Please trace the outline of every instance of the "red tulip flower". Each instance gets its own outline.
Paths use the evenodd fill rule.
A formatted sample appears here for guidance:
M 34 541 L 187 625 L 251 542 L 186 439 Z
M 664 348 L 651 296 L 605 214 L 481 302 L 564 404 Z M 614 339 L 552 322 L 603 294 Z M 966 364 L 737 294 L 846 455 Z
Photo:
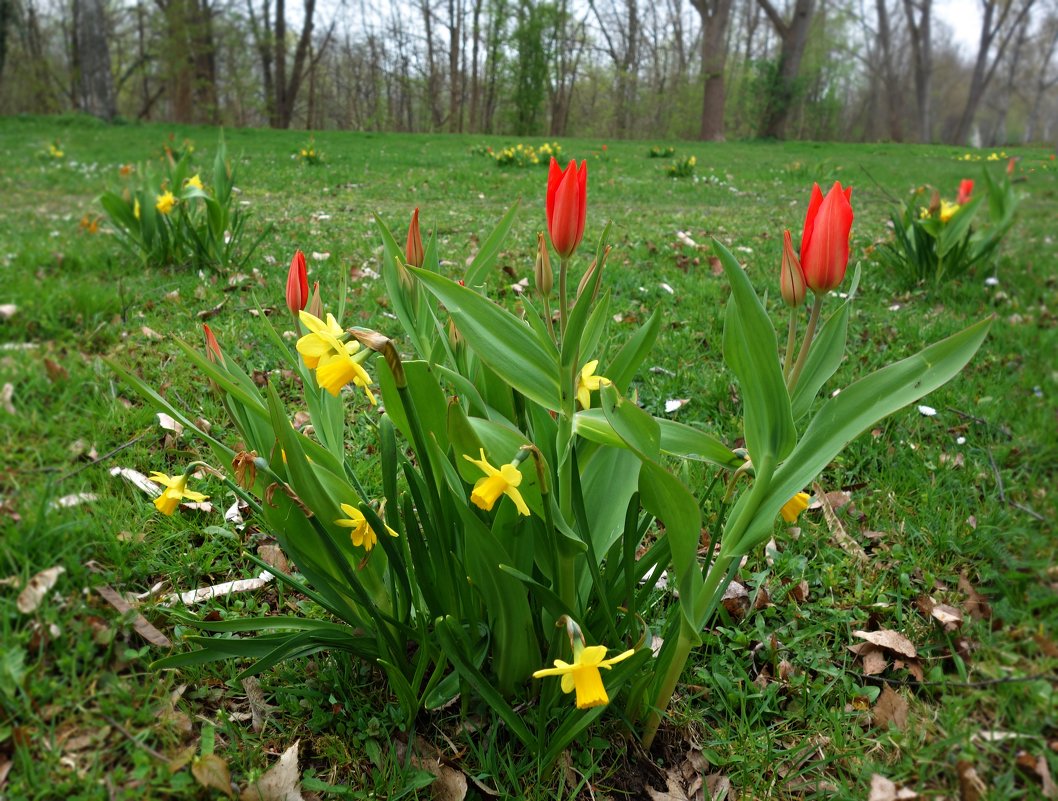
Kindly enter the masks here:
M 579 245 L 583 237 L 586 215 L 586 193 L 587 163 L 583 160 L 578 169 L 575 160 L 571 160 L 565 170 L 560 168 L 553 156 L 550 163 L 546 200 L 546 213 L 549 233 L 552 244 L 561 258 L 568 259 Z
M 962 205 L 969 201 L 971 197 L 974 185 L 974 181 L 971 179 L 963 179 L 960 183 L 956 201 L 955 201 L 957 205 Z
M 224 361 L 223 355 L 217 339 L 210 328 L 207 324 L 203 324 L 203 331 L 206 347 L 206 356 L 209 361 L 213 363 L 219 363 L 223 365 Z
M 300 311 L 304 309 L 309 299 L 309 292 L 305 257 L 302 251 L 297 250 L 291 262 L 288 274 L 286 288 L 286 304 L 296 319 Z
M 844 277 L 849 257 L 849 242 L 853 213 L 850 203 L 852 187 L 844 188 L 836 181 L 824 199 L 818 184 L 814 184 L 803 231 L 800 256 L 801 266 L 807 286 L 818 295 L 826 293 L 840 285 Z

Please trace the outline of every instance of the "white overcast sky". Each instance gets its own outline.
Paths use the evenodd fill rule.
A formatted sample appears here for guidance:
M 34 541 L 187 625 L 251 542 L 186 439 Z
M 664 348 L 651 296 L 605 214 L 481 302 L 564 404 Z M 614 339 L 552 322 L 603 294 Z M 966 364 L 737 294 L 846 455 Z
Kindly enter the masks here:
M 975 54 L 980 34 L 981 16 L 981 10 L 979 0 L 935 0 L 936 17 L 952 30 L 954 41 L 969 52 L 967 57 L 972 58 Z

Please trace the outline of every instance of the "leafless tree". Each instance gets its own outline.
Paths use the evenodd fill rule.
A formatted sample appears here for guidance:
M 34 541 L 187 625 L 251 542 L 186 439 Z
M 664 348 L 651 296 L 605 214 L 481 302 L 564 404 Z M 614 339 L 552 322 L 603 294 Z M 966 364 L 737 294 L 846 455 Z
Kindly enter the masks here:
M 722 141 L 725 135 L 725 72 L 728 50 L 727 34 L 730 22 L 733 0 L 691 0 L 691 4 L 698 12 L 702 24 L 701 43 L 702 72 L 704 79 L 703 100 L 699 138 L 703 140 Z
M 781 46 L 777 68 L 760 131 L 764 137 L 784 138 L 787 121 L 795 99 L 796 85 L 815 9 L 815 0 L 795 0 L 792 14 L 789 20 L 785 19 L 768 0 L 756 0 L 767 16 L 780 40 Z
M 932 125 L 931 92 L 933 67 L 932 40 L 932 0 L 903 0 L 903 4 L 910 38 L 915 89 L 918 130 L 918 138 L 920 142 L 929 142 L 932 138 Z

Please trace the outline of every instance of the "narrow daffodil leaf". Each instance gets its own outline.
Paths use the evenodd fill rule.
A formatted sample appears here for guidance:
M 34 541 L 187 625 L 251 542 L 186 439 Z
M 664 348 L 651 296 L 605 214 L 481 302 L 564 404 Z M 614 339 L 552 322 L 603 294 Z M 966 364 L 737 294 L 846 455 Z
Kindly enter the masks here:
M 482 245 L 468 268 L 464 278 L 465 284 L 469 287 L 475 287 L 483 283 L 487 272 L 494 262 L 511 227 L 520 204 L 518 199 L 504 215 Z

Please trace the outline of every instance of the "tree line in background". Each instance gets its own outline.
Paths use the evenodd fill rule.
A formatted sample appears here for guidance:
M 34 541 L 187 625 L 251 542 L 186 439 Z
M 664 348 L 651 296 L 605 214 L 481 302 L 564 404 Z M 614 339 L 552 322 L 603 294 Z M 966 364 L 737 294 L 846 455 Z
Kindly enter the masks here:
M 279 0 L 0 0 L 0 109 L 5 113 L 87 112 L 101 117 L 244 126 L 633 138 L 700 138 L 751 137 L 915 141 L 1000 145 L 1010 142 L 1052 141 L 1058 126 L 1058 0 L 975 0 L 982 19 L 976 49 L 957 45 L 937 17 L 934 0 L 785 0 L 616 0 L 393 0 L 369 6 L 364 0 L 304 0 L 289 8 Z

